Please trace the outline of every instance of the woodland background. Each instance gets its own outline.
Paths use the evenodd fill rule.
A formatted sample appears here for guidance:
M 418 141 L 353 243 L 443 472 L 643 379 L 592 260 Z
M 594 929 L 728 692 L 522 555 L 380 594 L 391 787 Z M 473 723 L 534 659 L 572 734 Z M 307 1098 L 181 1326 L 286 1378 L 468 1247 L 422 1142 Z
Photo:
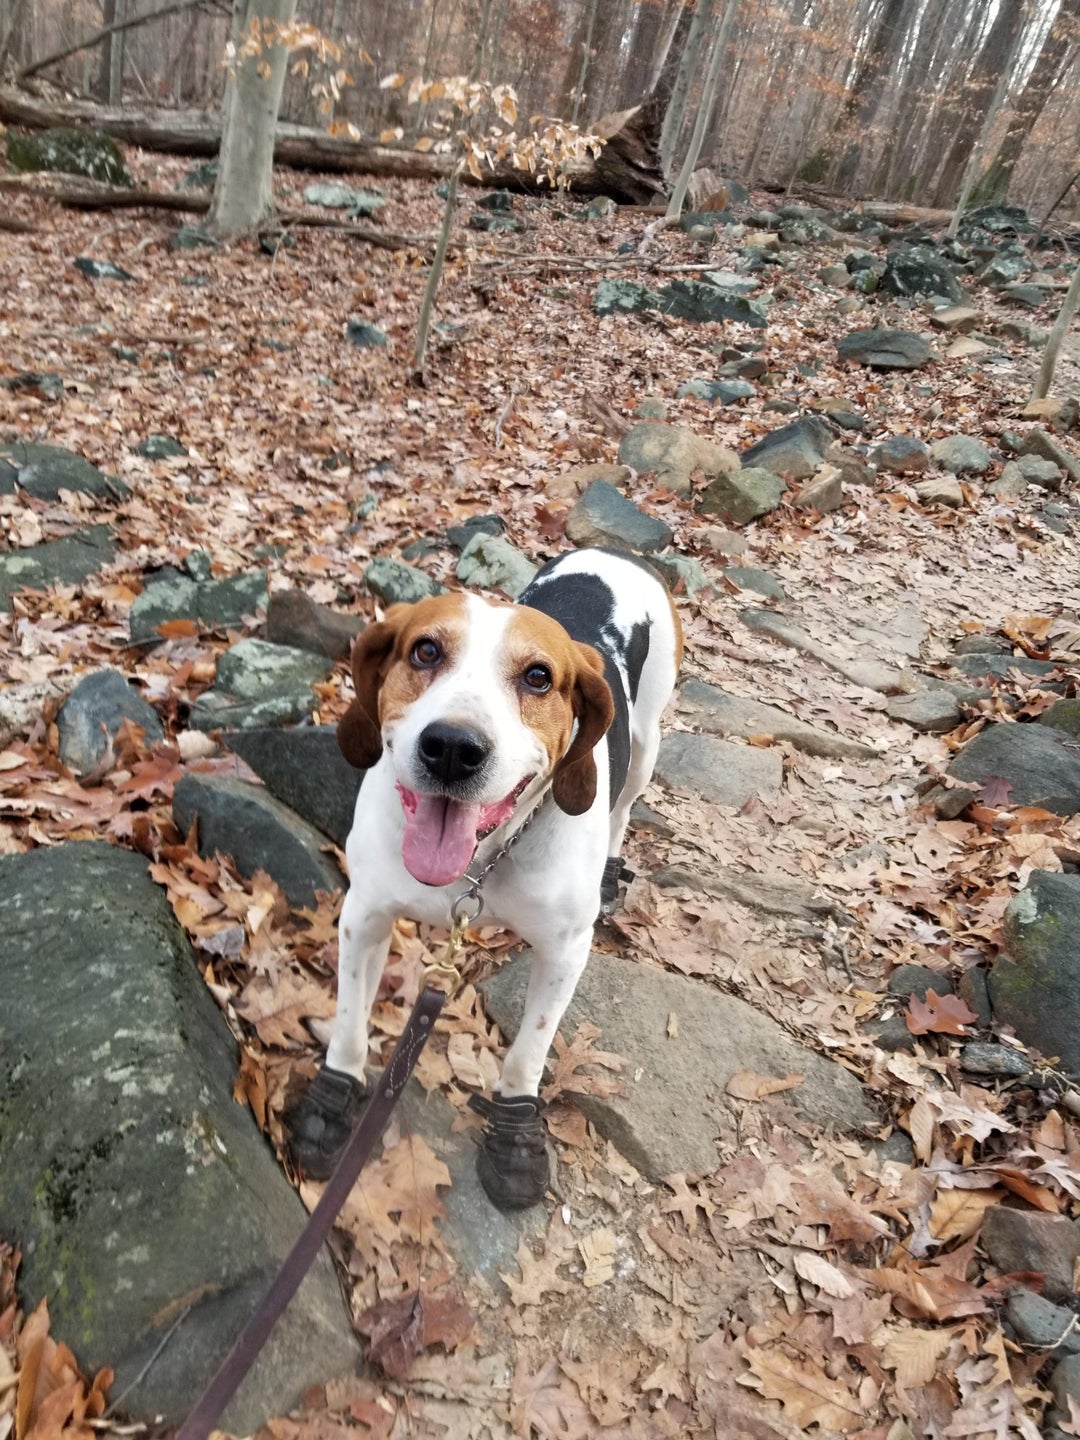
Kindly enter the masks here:
M 606 114 L 635 105 L 654 88 L 672 96 L 663 140 L 667 164 L 679 160 L 703 100 L 709 116 L 700 163 L 716 164 L 748 185 L 814 184 L 851 197 L 877 196 L 947 207 L 955 204 L 969 165 L 978 171 L 973 201 L 1009 199 L 1039 213 L 1054 202 L 1079 168 L 1080 102 L 1076 61 L 1080 37 L 1080 0 L 627 0 L 416 0 L 391 6 L 355 0 L 309 0 L 298 11 L 341 51 L 294 65 L 286 83 L 281 119 L 337 127 L 350 124 L 367 136 L 390 131 L 406 146 L 424 134 L 426 114 L 391 78 L 476 73 L 517 88 L 521 116 L 553 115 L 588 127 Z M 143 9 L 164 12 L 159 21 L 115 32 L 102 43 L 38 72 L 72 90 L 133 103 L 216 108 L 224 93 L 224 45 L 257 7 L 214 0 L 174 0 Z M 136 13 L 130 0 L 0 0 L 0 57 L 20 77 L 49 55 Z M 726 49 L 714 92 L 705 83 L 716 46 Z

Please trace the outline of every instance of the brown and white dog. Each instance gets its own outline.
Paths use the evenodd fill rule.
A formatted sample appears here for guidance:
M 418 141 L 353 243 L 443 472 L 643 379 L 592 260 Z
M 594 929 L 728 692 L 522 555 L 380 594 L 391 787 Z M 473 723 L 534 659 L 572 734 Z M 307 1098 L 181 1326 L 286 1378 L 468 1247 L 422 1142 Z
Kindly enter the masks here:
M 651 567 L 627 555 L 582 549 L 550 561 L 514 605 L 460 592 L 392 608 L 360 635 L 351 657 L 356 697 L 338 729 L 339 745 L 348 761 L 366 770 L 346 848 L 351 881 L 339 922 L 338 1008 L 325 1065 L 288 1118 L 293 1158 L 314 1179 L 330 1174 L 363 1107 L 368 1025 L 395 919 L 402 916 L 446 927 L 454 898 L 528 820 L 528 828 L 483 881 L 484 921 L 503 924 L 532 946 L 533 957 L 524 1015 L 494 1098 L 470 1101 L 488 1121 L 479 1156 L 480 1177 L 491 1200 L 503 1209 L 540 1201 L 550 1179 L 538 1088 L 548 1050 L 588 957 L 596 914 L 615 903 L 629 809 L 651 778 L 660 738 L 659 720 L 673 688 L 682 653 L 681 626 L 666 588 Z

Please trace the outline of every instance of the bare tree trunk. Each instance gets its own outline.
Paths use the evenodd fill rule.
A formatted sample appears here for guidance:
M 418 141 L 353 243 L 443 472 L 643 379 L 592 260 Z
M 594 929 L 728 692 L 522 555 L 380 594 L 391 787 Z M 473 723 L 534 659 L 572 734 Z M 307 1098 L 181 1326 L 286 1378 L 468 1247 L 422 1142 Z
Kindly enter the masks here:
M 1080 0 L 1063 0 L 1025 85 L 1017 98 L 1013 113 L 1002 141 L 980 180 L 977 189 L 980 201 L 987 202 L 1002 200 L 1007 195 L 1013 172 L 1026 142 L 1044 110 L 1051 95 L 1063 76 L 1067 66 L 1075 56 L 1077 39 L 1080 34 Z
M 209 231 L 220 239 L 231 239 L 254 230 L 271 214 L 273 203 L 273 160 L 278 112 L 286 75 L 288 53 L 282 45 L 271 44 L 256 54 L 239 59 L 228 79 L 222 121 L 222 136 L 218 172 L 208 224 Z M 255 24 L 265 36 L 265 24 L 285 23 L 295 16 L 297 0 L 250 0 L 241 13 L 244 0 L 238 0 L 238 14 L 243 13 L 243 34 L 251 34 Z
M 998 89 L 1004 99 L 999 81 L 1004 80 L 1006 90 L 1010 77 L 1010 68 L 1023 27 L 1024 0 L 1003 0 L 965 85 L 966 101 L 936 186 L 935 203 L 941 205 L 953 204 L 961 187 L 965 170 L 983 132 L 983 124 Z
M 739 0 L 728 0 L 703 86 L 689 146 L 680 171 L 677 182 L 666 212 L 668 217 L 677 219 L 681 214 L 690 179 L 700 154 L 714 104 L 721 67 L 725 60 Z
M 13 0 L 10 13 L 10 17 L 6 30 L 0 33 L 0 73 L 2 73 L 5 62 L 15 40 L 28 0 Z
M 947 231 L 947 238 L 956 238 L 961 219 L 968 205 L 982 161 L 986 141 L 992 130 L 1003 103 L 1010 81 L 1007 69 L 1001 76 L 995 93 L 986 114 L 979 137 L 968 159 L 955 209 Z
M 668 175 L 685 116 L 691 82 L 696 68 L 706 26 L 711 16 L 713 0 L 697 0 L 696 6 L 678 62 L 678 68 L 672 87 L 661 135 L 661 149 L 663 172 Z
M 586 29 L 582 43 L 581 62 L 574 94 L 570 123 L 577 124 L 585 96 L 585 86 L 591 58 L 591 50 L 599 0 L 590 0 Z
M 650 94 L 657 88 L 669 54 L 676 31 L 684 9 L 682 0 L 676 0 L 669 8 L 659 35 L 659 39 L 648 70 L 642 94 Z
M 121 17 L 79 40 L 28 64 L 19 72 L 18 79 L 22 81 L 32 76 L 48 66 L 62 61 L 84 50 L 91 48 L 114 34 L 141 26 L 151 21 L 169 16 L 201 4 L 204 0 L 172 0 L 172 3 L 139 15 Z M 117 10 L 122 11 L 125 7 L 122 0 L 118 0 Z M 16 11 L 20 8 L 24 0 L 16 0 Z M 4 58 L 0 52 L 0 62 Z
M 1060 311 L 1048 338 L 1032 394 L 1032 399 L 1044 398 L 1048 394 L 1053 378 L 1061 343 L 1080 303 L 1080 265 L 1075 270 Z
M 100 98 L 107 104 L 115 106 L 120 104 L 122 96 L 122 83 L 124 60 L 124 35 L 123 22 L 125 18 L 126 0 L 104 0 L 102 17 L 106 28 L 109 32 L 104 39 L 102 50 L 99 89 Z
M 908 6 L 908 0 L 884 0 L 865 56 L 851 80 L 843 108 L 836 127 L 839 134 L 847 135 L 853 131 L 836 167 L 833 182 L 837 189 L 846 190 L 851 187 L 858 169 L 866 134 L 877 105 L 883 79 L 898 50 L 905 34 L 904 13 Z

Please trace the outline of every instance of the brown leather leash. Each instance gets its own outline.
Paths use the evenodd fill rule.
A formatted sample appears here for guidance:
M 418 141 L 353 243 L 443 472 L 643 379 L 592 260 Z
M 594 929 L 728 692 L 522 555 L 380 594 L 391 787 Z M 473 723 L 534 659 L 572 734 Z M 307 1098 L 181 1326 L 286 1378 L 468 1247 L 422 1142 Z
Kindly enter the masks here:
M 298 1289 L 331 1230 L 337 1216 L 388 1123 L 448 996 L 445 992 L 429 985 L 421 992 L 388 1064 L 318 1203 L 265 1295 L 178 1433 L 175 1440 L 207 1440 L 227 1404 L 247 1374 L 279 1318 Z M 439 973 L 457 972 L 452 963 L 453 950 L 442 964 L 429 968 Z

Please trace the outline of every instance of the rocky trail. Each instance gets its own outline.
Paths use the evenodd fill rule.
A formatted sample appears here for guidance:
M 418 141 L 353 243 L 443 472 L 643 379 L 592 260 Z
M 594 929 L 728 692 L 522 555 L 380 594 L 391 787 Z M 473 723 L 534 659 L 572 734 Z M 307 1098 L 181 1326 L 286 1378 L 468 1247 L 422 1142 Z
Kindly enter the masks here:
M 1058 237 L 1030 257 L 1021 216 L 1000 209 L 967 219 L 959 240 L 757 194 L 657 233 L 635 210 L 498 196 L 463 201 L 424 385 L 408 378 L 424 258 L 311 229 L 290 245 L 211 248 L 160 215 L 87 216 L 16 198 L 33 234 L 0 236 L 0 819 L 0 1436 L 87 1435 L 109 1402 L 143 1434 L 180 1421 L 319 1195 L 279 1165 L 286 1094 L 313 1071 L 329 1028 L 345 837 L 360 776 L 337 753 L 333 726 L 349 700 L 348 645 L 381 605 L 462 585 L 514 596 L 544 559 L 571 544 L 619 544 L 649 556 L 676 591 L 687 658 L 653 783 L 636 811 L 626 856 L 636 878 L 608 924 L 562 1029 L 545 1093 L 559 1171 L 548 1203 L 521 1218 L 498 1215 L 478 1190 L 468 1094 L 489 1088 L 521 1005 L 525 963 L 508 936 L 480 928 L 467 975 L 377 1160 L 349 1200 L 338 1232 L 229 1414 L 230 1432 L 293 1437 L 822 1437 L 1067 1436 L 1080 1415 L 1080 974 L 1073 937 L 1080 922 L 1080 443 L 1072 399 L 1026 406 L 1038 350 L 1073 261 Z M 373 1020 L 385 1059 L 441 936 L 402 922 Z M 396 182 L 374 220 L 397 233 L 431 233 L 441 204 L 427 184 Z M 178 185 L 183 165 L 131 152 L 136 180 Z M 294 210 L 309 180 L 281 171 L 278 200 Z M 1077 393 L 1076 356 L 1064 352 L 1055 393 Z

